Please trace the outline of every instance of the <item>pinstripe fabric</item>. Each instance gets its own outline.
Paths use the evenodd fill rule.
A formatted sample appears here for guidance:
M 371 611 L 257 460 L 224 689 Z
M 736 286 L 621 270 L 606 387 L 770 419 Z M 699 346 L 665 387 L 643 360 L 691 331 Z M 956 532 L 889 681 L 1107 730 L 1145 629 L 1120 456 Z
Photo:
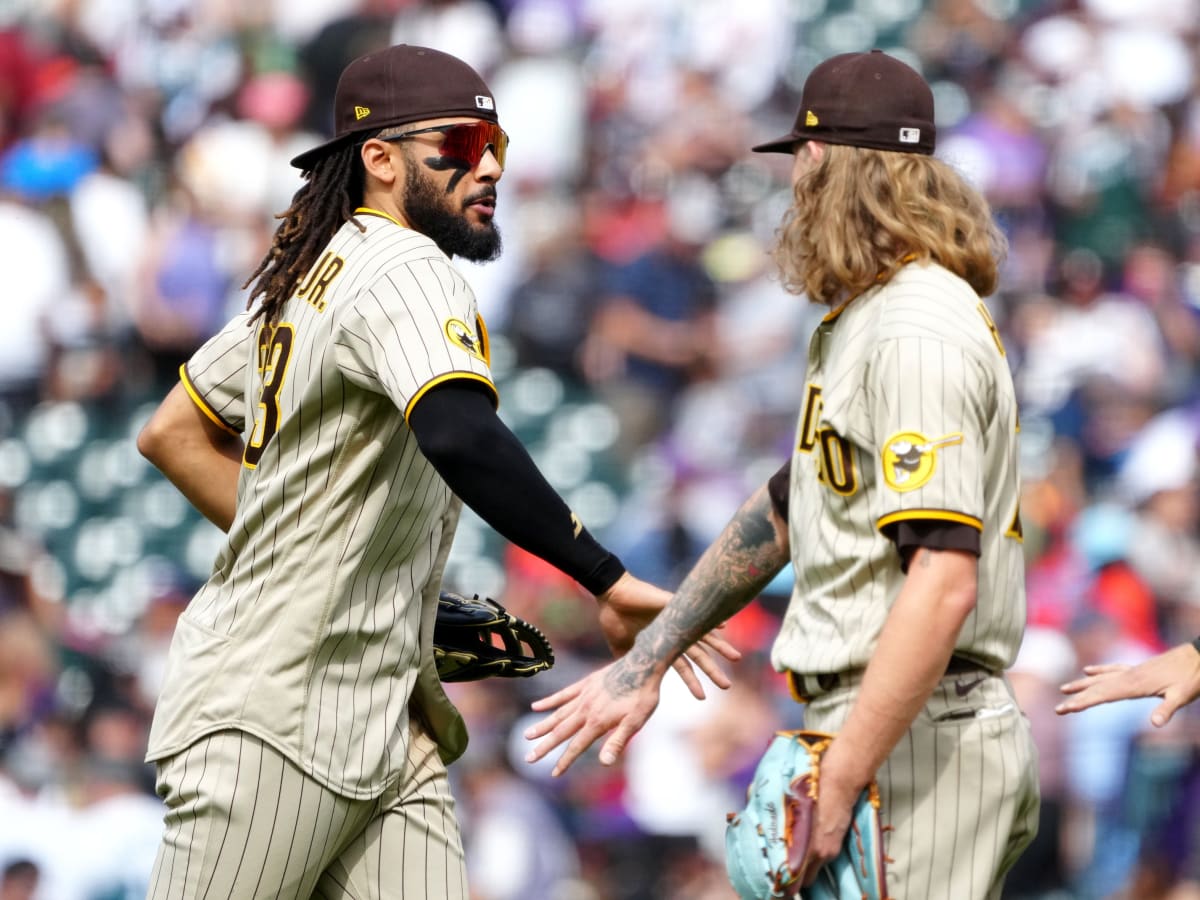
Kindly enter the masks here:
M 148 900 L 177 900 L 321 897 L 330 900 L 423 900 L 434 897 L 467 900 L 462 848 L 445 770 L 434 741 L 415 726 L 398 785 L 374 800 L 356 800 L 343 797 L 318 784 L 260 739 L 240 731 L 222 731 L 204 738 L 159 764 L 159 792 L 167 806 L 164 837 L 152 875 Z
M 207 733 L 233 728 L 258 736 L 320 783 L 348 797 L 376 797 L 392 784 L 406 757 L 408 706 L 415 695 L 448 761 L 465 748 L 465 730 L 429 664 L 433 612 L 460 505 L 420 452 L 403 413 L 429 385 L 452 377 L 477 381 L 491 388 L 485 331 L 471 289 L 430 240 L 381 214 L 359 210 L 365 232 L 346 222 L 283 309 L 277 329 L 247 328 L 247 316 L 238 316 L 187 363 L 184 380 L 198 404 L 243 435 L 248 450 L 238 486 L 237 514 L 212 573 L 179 622 L 153 723 L 147 759 L 164 759 Z
M 391 790 L 378 799 L 378 811 L 326 870 L 312 896 L 326 900 L 465 900 L 469 896 L 463 850 L 452 799 L 449 792 L 445 765 L 440 760 L 436 745 L 419 731 L 410 745 L 402 790 Z
M 981 302 L 968 285 L 939 266 L 906 266 L 894 279 L 826 317 L 812 338 L 807 374 L 808 390 L 798 425 L 791 480 L 790 537 L 796 572 L 795 589 L 771 658 L 776 667 L 804 673 L 846 671 L 865 667 L 904 577 L 895 548 L 880 528 L 904 518 L 957 521 L 981 530 L 977 605 L 962 629 L 957 649 L 999 671 L 1011 664 L 1019 647 L 1025 619 L 1024 566 L 1019 537 L 1014 531 L 1019 501 L 1017 410 L 1009 367 Z M 909 449 L 907 459 L 895 449 Z
M 893 828 L 885 834 L 889 895 L 897 900 L 999 900 L 1005 874 L 1037 832 L 1039 802 L 1036 753 L 1027 719 L 1021 714 L 1005 678 L 991 676 L 960 697 L 954 685 L 965 683 L 962 675 L 945 677 L 922 712 L 876 774 L 881 791 L 883 825 Z M 805 708 L 805 727 L 835 733 L 841 729 L 857 693 L 857 681 L 853 677 L 834 691 L 813 699 Z

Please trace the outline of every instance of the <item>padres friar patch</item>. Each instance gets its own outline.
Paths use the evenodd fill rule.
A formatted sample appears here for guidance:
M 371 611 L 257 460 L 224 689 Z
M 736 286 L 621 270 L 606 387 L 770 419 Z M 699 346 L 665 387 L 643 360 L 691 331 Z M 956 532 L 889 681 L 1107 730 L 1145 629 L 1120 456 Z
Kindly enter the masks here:
M 483 342 L 477 334 L 463 320 L 452 318 L 445 323 L 445 332 L 451 343 L 482 361 L 486 362 L 485 350 Z
M 883 475 L 888 486 L 897 491 L 902 492 L 914 490 L 926 484 L 935 472 L 937 453 L 940 449 L 962 443 L 963 439 L 962 433 L 953 433 L 931 439 L 920 433 L 908 431 L 895 434 L 886 441 L 881 456 Z

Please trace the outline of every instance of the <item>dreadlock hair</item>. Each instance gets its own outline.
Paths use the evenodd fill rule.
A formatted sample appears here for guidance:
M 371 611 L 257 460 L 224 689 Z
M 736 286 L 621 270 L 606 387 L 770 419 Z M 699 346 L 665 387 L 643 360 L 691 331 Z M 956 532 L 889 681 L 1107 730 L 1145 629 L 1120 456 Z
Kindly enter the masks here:
M 254 285 L 247 300 L 247 310 L 261 297 L 261 305 L 251 318 L 251 324 L 260 317 L 269 325 L 275 324 L 283 305 L 293 292 L 297 283 L 312 266 L 328 241 L 346 221 L 354 221 L 360 231 L 366 229 L 354 218 L 353 211 L 362 200 L 364 173 L 359 157 L 359 145 L 351 143 L 321 158 L 306 175 L 306 182 L 294 195 L 290 207 L 275 217 L 282 220 L 273 237 L 271 247 L 242 287 Z

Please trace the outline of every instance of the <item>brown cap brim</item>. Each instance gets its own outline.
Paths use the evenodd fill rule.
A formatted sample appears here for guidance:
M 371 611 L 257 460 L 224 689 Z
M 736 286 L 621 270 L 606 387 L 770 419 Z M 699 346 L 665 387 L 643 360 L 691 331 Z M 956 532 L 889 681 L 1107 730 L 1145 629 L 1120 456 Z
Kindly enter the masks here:
M 333 138 L 317 146 L 303 152 L 294 157 L 290 162 L 291 166 L 304 171 L 311 171 L 319 160 L 340 147 L 353 141 L 358 134 L 349 134 Z
M 807 139 L 792 133 L 788 134 L 767 142 L 756 145 L 751 148 L 752 152 L 765 153 L 779 153 L 790 154 L 794 153 L 795 148 L 798 143 Z

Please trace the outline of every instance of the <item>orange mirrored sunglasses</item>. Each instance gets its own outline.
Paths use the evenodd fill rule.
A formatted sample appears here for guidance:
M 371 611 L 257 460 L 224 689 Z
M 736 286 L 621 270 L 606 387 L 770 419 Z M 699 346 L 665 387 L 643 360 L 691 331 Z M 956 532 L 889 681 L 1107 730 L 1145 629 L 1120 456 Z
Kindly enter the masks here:
M 509 138 L 498 124 L 485 121 L 480 122 L 461 123 L 429 127 L 381 138 L 386 141 L 397 141 L 429 133 L 440 133 L 444 136 L 438 151 L 441 156 L 467 163 L 473 170 L 490 147 L 500 167 L 504 169 Z

